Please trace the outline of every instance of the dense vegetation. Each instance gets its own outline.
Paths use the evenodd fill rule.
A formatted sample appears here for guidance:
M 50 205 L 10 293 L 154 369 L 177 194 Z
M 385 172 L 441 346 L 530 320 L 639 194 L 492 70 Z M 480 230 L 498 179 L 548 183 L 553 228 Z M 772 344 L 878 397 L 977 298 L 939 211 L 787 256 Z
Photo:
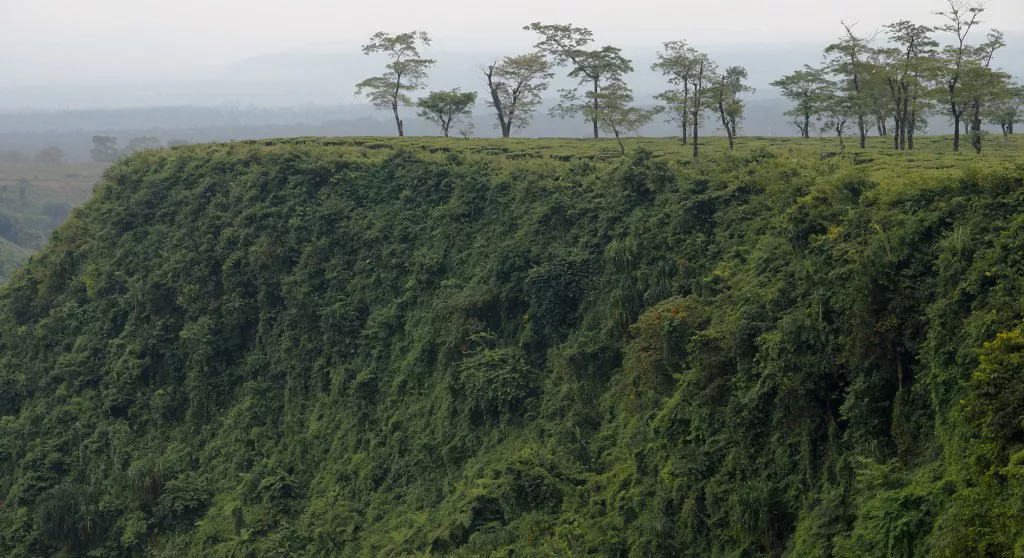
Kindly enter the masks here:
M 88 165 L 69 166 L 52 164 L 42 165 L 0 165 L 0 284 L 6 281 L 10 274 L 27 260 L 30 255 L 43 246 L 49 234 L 66 219 L 72 207 L 83 202 L 102 171 L 100 167 Z
M 1024 168 L 1017 144 L 981 157 L 898 152 L 835 153 L 806 142 L 716 149 L 695 160 L 674 141 L 635 140 L 622 158 L 615 143 L 351 140 L 241 143 L 142 152 L 118 163 L 39 255 L 0 289 L 0 554 L 7 556 L 409 556 L 1001 556 L 1024 552 L 1024 338 L 1021 297 L 1024 286 Z

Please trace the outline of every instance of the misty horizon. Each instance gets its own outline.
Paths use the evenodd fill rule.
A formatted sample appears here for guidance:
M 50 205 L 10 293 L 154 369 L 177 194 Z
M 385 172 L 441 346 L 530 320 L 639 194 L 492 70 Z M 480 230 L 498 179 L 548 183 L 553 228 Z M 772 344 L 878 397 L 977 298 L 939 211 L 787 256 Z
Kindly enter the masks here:
M 779 96 L 767 83 L 803 65 L 819 63 L 821 48 L 840 36 L 842 21 L 852 22 L 867 36 L 899 18 L 935 25 L 942 19 L 933 13 L 944 6 L 940 0 L 912 0 L 898 3 L 870 0 L 853 5 L 797 0 L 780 5 L 752 0 L 740 0 L 727 12 L 708 5 L 684 6 L 653 0 L 636 0 L 627 12 L 597 1 L 582 9 L 577 4 L 524 0 L 510 16 L 495 20 L 466 0 L 451 0 L 439 5 L 398 0 L 387 12 L 319 0 L 298 0 L 285 7 L 267 3 L 226 0 L 211 2 L 188 0 L 170 5 L 144 1 L 99 0 L 86 4 L 68 0 L 0 1 L 0 48 L 13 54 L 0 60 L 0 112 L 24 112 L 174 106 L 231 106 L 358 105 L 353 84 L 379 71 L 384 60 L 362 55 L 360 48 L 375 31 L 425 30 L 435 39 L 423 54 L 438 61 L 427 87 L 482 89 L 479 68 L 493 59 L 530 51 L 537 37 L 521 28 L 530 21 L 571 22 L 594 30 L 595 44 L 618 45 L 635 63 L 629 81 L 640 97 L 663 89 L 665 80 L 648 69 L 663 41 L 684 39 L 724 63 L 746 65 L 758 97 L 771 98 Z M 995 0 L 987 4 L 985 16 L 972 41 L 980 40 L 990 26 L 1006 32 L 1008 47 L 997 56 L 997 64 L 1016 76 L 1024 73 L 1024 3 Z M 561 71 L 548 95 L 569 82 Z

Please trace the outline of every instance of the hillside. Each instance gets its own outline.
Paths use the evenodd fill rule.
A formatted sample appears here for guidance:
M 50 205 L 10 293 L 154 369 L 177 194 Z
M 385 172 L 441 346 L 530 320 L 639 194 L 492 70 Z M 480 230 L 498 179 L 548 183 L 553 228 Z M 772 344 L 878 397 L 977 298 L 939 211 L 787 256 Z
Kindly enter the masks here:
M 265 141 L 145 151 L 118 163 L 36 257 L 0 289 L 0 555 L 7 556 L 951 556 L 1004 556 L 1024 552 L 1024 306 L 1024 160 L 1019 139 L 978 156 L 946 153 L 946 138 L 924 138 L 917 153 L 839 151 L 829 142 L 743 140 L 733 156 L 716 143 L 695 161 L 673 140 L 631 140 L 623 158 L 614 142 L 432 140 L 411 138 Z

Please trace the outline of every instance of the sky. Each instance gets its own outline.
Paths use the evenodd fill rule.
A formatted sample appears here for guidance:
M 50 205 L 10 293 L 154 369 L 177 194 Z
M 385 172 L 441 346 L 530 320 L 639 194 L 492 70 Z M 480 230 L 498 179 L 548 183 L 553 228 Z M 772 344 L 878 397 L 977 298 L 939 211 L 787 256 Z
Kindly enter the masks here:
M 5 88 L 154 80 L 199 79 L 252 56 L 324 47 L 357 49 L 373 32 L 421 29 L 433 35 L 435 50 L 525 51 L 535 42 L 532 34 L 520 28 L 529 22 L 570 23 L 591 28 L 600 44 L 655 46 L 665 40 L 686 39 L 694 44 L 783 43 L 826 41 L 839 35 L 841 20 L 858 22 L 858 28 L 868 33 L 886 23 L 901 19 L 938 23 L 934 12 L 944 7 L 944 0 L 717 0 L 713 2 L 678 0 L 631 0 L 627 2 L 600 0 L 521 0 L 496 4 L 487 0 L 389 0 L 385 2 L 325 0 L 0 0 L 0 94 Z M 1024 32 L 1024 0 L 988 0 L 985 27 L 996 26 L 1007 32 Z

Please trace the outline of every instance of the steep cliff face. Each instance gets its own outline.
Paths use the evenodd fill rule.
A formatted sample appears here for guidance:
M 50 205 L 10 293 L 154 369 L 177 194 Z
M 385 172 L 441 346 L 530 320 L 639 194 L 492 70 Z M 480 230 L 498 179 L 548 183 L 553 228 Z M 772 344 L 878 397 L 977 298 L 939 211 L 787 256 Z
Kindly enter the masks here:
M 448 148 L 436 151 L 270 142 L 143 152 L 113 166 L 91 200 L 60 228 L 42 253 L 0 290 L 0 555 L 411 556 L 1005 555 L 1024 549 L 1024 333 L 1020 331 L 1024 280 L 1024 168 L 996 163 L 883 185 L 870 180 L 870 165 L 769 151 L 698 162 L 640 151 L 621 160 L 523 158 Z

